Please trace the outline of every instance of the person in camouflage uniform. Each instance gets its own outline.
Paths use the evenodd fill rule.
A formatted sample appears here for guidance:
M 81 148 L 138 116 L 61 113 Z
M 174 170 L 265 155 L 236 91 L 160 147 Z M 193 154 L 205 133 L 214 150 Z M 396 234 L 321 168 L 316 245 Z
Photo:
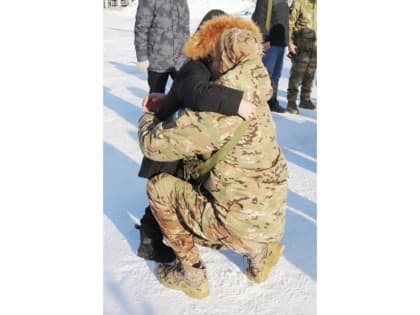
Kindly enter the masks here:
M 162 264 L 158 266 L 158 279 L 165 286 L 180 290 L 195 298 L 203 298 L 209 295 L 209 290 L 205 267 L 196 244 L 217 248 L 227 248 L 249 257 L 247 275 L 251 281 L 261 282 L 266 280 L 272 267 L 277 263 L 283 248 L 279 242 L 284 231 L 288 176 L 286 160 L 276 141 L 275 125 L 267 102 L 272 93 L 270 77 L 262 62 L 262 37 L 258 27 L 252 22 L 238 17 L 220 16 L 209 21 L 188 41 L 184 53 L 193 60 L 212 54 L 213 69 L 222 74 L 216 83 L 244 91 L 244 98 L 257 105 L 256 115 L 251 119 L 249 128 L 230 153 L 211 170 L 208 178 L 200 188 L 166 173 L 155 176 L 147 183 L 147 192 L 153 214 L 158 222 L 169 244 L 174 250 L 179 260 L 178 264 L 172 266 Z M 187 109 L 174 121 L 159 122 L 155 115 L 144 107 L 145 113 L 139 121 L 139 137 L 140 147 L 145 156 L 160 161 L 187 160 L 199 155 L 208 157 L 223 146 L 233 135 L 243 120 L 238 116 L 228 116 L 211 112 L 195 112 Z
M 297 107 L 296 101 L 299 91 L 299 87 L 301 87 L 299 107 L 316 111 L 316 105 L 312 103 L 310 98 L 311 94 L 313 81 L 317 65 L 317 42 L 316 38 L 317 20 L 317 0 L 294 0 L 291 9 L 289 16 L 289 52 L 291 57 L 292 63 L 289 80 L 287 94 L 288 105 L 287 106 L 287 111 L 293 114 L 299 114 Z
M 163 0 L 139 0 L 136 16 L 134 31 L 135 37 L 134 41 L 137 59 L 137 68 L 142 72 L 148 71 L 148 81 L 150 92 L 164 93 L 167 82 L 170 74 L 173 80 L 176 74 L 186 60 L 182 50 L 190 35 L 189 26 L 190 28 L 188 0 L 169 1 Z

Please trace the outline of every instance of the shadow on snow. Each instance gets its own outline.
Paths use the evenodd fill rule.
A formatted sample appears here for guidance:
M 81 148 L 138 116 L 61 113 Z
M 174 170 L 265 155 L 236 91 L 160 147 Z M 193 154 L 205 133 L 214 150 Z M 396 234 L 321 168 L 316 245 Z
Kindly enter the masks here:
M 103 101 L 104 105 L 115 112 L 121 117 L 137 128 L 138 119 L 142 113 L 140 108 L 133 104 L 111 93 L 109 88 L 103 86 Z
M 139 232 L 134 227 L 134 221 L 129 217 L 129 212 L 138 218 L 143 216 L 147 200 L 145 187 L 146 183 L 145 179 L 140 179 L 137 175 L 140 166 L 110 144 L 104 142 L 103 155 L 103 165 L 104 169 L 103 180 L 103 197 L 104 213 L 113 223 L 128 242 L 133 253 L 137 253 L 137 248 L 139 244 Z

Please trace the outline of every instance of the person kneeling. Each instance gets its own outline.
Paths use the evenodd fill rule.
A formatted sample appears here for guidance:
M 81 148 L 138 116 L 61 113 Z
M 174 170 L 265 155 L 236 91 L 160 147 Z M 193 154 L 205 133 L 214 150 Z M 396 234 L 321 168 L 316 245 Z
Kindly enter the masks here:
M 159 174 L 148 180 L 147 191 L 151 210 L 169 244 L 176 254 L 178 261 L 175 265 L 159 264 L 157 274 L 158 280 L 167 287 L 179 290 L 194 298 L 203 298 L 209 295 L 209 287 L 205 265 L 200 256 L 197 244 L 218 249 L 230 249 L 249 258 L 246 274 L 251 281 L 260 282 L 267 280 L 271 269 L 277 263 L 284 247 L 279 243 L 284 231 L 288 176 L 286 160 L 276 141 L 275 125 L 267 102 L 272 93 L 271 82 L 267 71 L 262 63 L 262 37 L 255 23 L 238 17 L 222 16 L 206 22 L 186 44 L 185 55 L 194 60 L 210 54 L 212 58 L 212 69 L 221 75 L 216 83 L 243 91 L 245 100 L 257 105 L 256 113 L 249 121 L 249 125 L 238 141 L 224 158 L 218 161 L 209 173 L 207 178 L 199 188 L 188 182 L 166 173 Z M 244 120 L 238 116 L 228 116 L 212 112 L 197 112 L 187 109 L 174 121 L 161 122 L 144 106 L 145 113 L 139 122 L 139 136 L 140 148 L 146 157 L 158 161 L 190 160 L 199 155 L 207 157 L 224 147 L 236 133 Z

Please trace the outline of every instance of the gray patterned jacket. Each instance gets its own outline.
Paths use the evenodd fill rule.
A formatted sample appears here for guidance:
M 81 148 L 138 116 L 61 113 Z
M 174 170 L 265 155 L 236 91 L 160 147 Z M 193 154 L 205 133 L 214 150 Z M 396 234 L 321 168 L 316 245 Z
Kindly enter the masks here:
M 157 72 L 168 72 L 174 69 L 179 70 L 185 60 L 183 53 L 183 48 L 185 43 L 189 36 L 189 9 L 187 0 L 139 0 L 135 24 L 135 47 L 138 62 L 148 60 L 150 64 L 149 70 Z

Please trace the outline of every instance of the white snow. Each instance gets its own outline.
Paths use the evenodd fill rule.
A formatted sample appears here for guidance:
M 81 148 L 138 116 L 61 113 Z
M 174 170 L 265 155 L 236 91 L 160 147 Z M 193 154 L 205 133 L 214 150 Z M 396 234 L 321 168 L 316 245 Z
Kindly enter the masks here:
M 156 264 L 136 257 L 136 251 L 139 241 L 138 231 L 134 229 L 134 220 L 141 217 L 148 202 L 145 191 L 145 179 L 138 178 L 137 174 L 142 157 L 137 140 L 137 120 L 142 114 L 140 107 L 141 101 L 148 92 L 147 77 L 136 70 L 133 27 L 136 8 L 135 4 L 120 10 L 104 10 L 104 205 L 103 239 L 104 243 L 104 314 L 120 315 L 137 314 L 238 314 L 262 314 L 266 315 L 279 314 L 316 314 L 317 275 L 316 271 L 317 211 L 316 193 L 317 133 L 317 114 L 303 109 L 299 116 L 287 114 L 273 114 L 277 129 L 277 138 L 288 160 L 290 179 L 286 228 L 283 242 L 286 247 L 284 255 L 273 269 L 268 282 L 261 284 L 252 284 L 244 274 L 246 263 L 240 255 L 229 251 L 218 251 L 200 247 L 200 251 L 207 266 L 211 292 L 209 297 L 203 300 L 191 299 L 181 292 L 164 288 L 157 280 L 155 274 Z M 211 9 L 218 8 L 230 13 L 249 17 L 255 3 L 250 1 L 189 0 L 192 33 L 204 14 Z M 286 102 L 287 81 L 290 69 L 290 60 L 286 58 L 279 86 L 278 96 L 284 108 Z M 316 87 L 312 96 L 316 101 Z

